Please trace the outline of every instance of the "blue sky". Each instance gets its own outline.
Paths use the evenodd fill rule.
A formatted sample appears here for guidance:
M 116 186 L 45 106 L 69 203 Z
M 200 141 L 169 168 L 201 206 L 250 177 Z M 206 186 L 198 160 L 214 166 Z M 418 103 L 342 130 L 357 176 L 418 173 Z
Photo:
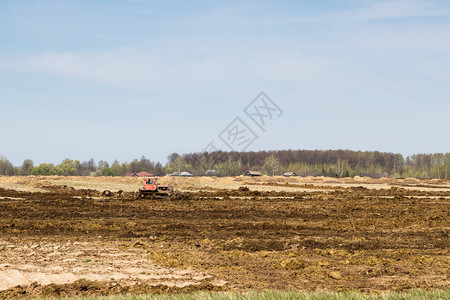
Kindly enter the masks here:
M 66 157 L 82 160 L 95 159 L 129 161 L 142 155 L 164 163 L 171 152 L 199 152 L 237 116 L 245 118 L 243 110 L 262 90 L 283 110 L 283 115 L 269 123 L 266 132 L 255 130 L 259 137 L 247 150 L 294 149 L 340 149 L 389 151 L 404 154 L 450 151 L 450 1 L 358 1 L 354 0 L 312 1 L 136 1 L 1 1 L 0 7 L 0 152 L 18 166 L 26 158 L 39 162 L 58 163 Z

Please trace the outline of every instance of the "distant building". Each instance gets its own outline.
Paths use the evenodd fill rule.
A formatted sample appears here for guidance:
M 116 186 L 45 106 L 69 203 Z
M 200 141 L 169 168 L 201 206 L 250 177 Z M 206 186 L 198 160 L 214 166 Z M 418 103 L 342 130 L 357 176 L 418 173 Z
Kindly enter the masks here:
M 151 177 L 154 175 L 150 173 L 145 171 L 143 171 L 136 173 L 135 177 L 136 176 L 139 177 Z
M 205 173 L 206 176 L 214 176 L 216 172 L 216 170 L 207 170 Z
M 282 175 L 282 176 L 287 177 L 291 177 L 298 176 L 295 172 L 284 172 Z
M 177 176 L 182 177 L 192 177 L 193 175 L 191 173 L 187 172 L 182 172 Z
M 262 176 L 262 174 L 258 171 L 247 171 L 246 173 L 245 171 L 245 176 L 255 177 Z

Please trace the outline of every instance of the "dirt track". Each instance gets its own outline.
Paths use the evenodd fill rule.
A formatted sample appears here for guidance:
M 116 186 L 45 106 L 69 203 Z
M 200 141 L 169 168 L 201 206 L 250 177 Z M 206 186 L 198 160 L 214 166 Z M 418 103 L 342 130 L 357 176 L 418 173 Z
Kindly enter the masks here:
M 353 187 L 318 185 L 306 186 L 309 191 L 294 191 L 282 188 L 290 184 L 271 182 L 254 182 L 278 191 L 257 191 L 250 182 L 246 182 L 250 190 L 226 190 L 207 188 L 202 192 L 180 192 L 170 199 L 138 200 L 132 192 L 124 192 L 121 196 L 102 197 L 100 191 L 65 188 L 52 185 L 41 188 L 46 192 L 34 192 L 0 189 L 0 291 L 0 297 L 31 295 L 78 295 L 193 290 L 265 288 L 311 290 L 401 290 L 415 288 L 447 288 L 450 284 L 449 262 L 450 190 L 429 187 L 424 191 L 394 187 L 387 189 L 370 189 L 360 186 Z M 13 288 L 17 283 L 23 286 Z

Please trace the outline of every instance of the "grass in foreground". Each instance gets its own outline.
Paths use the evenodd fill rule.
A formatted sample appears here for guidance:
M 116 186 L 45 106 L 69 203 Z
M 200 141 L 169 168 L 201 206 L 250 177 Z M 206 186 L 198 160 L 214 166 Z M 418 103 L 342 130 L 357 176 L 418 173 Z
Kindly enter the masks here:
M 422 290 L 417 290 L 406 292 L 382 292 L 379 294 L 366 294 L 358 292 L 307 292 L 285 291 L 270 291 L 260 292 L 254 291 L 241 293 L 227 292 L 200 292 L 185 294 L 142 295 L 125 295 L 101 297 L 67 298 L 68 299 L 85 299 L 94 300 L 98 299 L 119 300 L 161 299 L 164 300 L 195 300 L 199 299 L 216 300 L 243 300 L 252 299 L 260 300 L 264 299 L 287 300 L 293 299 L 308 300 L 320 300 L 331 299 L 342 300 L 346 299 L 355 300 L 386 300 L 421 299 L 450 299 L 450 289 L 446 290 L 434 290 L 430 291 Z

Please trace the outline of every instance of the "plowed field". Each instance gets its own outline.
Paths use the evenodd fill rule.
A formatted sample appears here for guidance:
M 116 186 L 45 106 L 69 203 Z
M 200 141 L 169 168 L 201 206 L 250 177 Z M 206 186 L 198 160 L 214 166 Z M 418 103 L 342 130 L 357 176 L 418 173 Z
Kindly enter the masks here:
M 228 189 L 208 181 L 208 186 L 196 186 L 195 192 L 189 192 L 188 179 L 183 181 L 184 188 L 169 198 L 139 200 L 132 188 L 108 197 L 98 190 L 64 184 L 59 185 L 47 178 L 42 186 L 34 183 L 33 190 L 3 186 L 0 190 L 0 298 L 30 296 L 101 295 L 123 293 L 144 293 L 207 290 L 286 289 L 307 290 L 357 290 L 371 292 L 383 290 L 405 290 L 417 288 L 448 288 L 450 284 L 450 184 L 445 181 L 435 184 L 417 182 L 411 190 L 400 184 L 379 188 L 367 188 L 354 182 L 353 186 L 280 181 L 234 181 L 236 185 Z

